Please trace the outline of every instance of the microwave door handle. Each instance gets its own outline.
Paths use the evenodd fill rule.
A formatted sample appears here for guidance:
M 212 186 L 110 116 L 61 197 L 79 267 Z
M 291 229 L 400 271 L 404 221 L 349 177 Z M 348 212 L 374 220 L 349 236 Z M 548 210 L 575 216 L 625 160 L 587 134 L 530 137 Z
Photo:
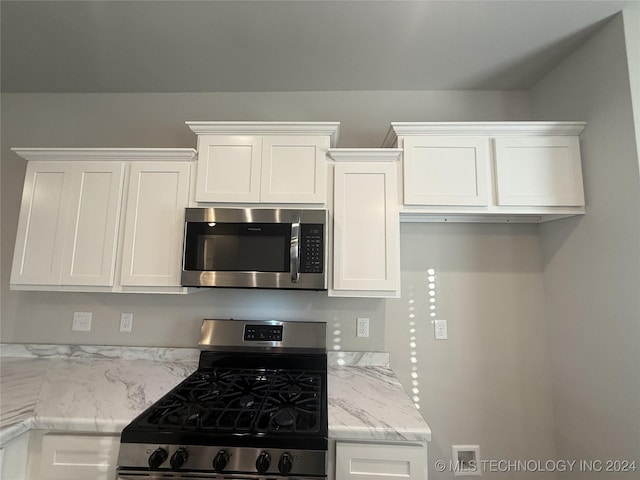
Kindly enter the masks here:
M 298 219 L 292 223 L 291 228 L 290 256 L 290 261 L 291 283 L 297 283 L 299 279 L 300 263 L 299 247 L 300 233 L 300 220 Z

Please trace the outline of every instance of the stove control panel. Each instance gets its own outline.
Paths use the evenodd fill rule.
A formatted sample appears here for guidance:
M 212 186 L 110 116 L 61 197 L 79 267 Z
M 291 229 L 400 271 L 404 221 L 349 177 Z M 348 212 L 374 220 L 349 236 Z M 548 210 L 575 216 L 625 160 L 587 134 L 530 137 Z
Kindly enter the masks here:
M 264 448 L 190 445 L 186 446 L 130 443 L 121 443 L 118 461 L 118 475 L 128 479 L 127 475 L 138 478 L 142 469 L 157 473 L 145 478 L 154 478 L 158 475 L 163 478 L 183 474 L 193 474 L 200 478 L 210 478 L 212 471 L 218 474 L 232 473 L 239 478 L 254 477 L 256 473 L 270 477 L 280 475 L 299 477 L 326 478 L 327 450 L 274 449 Z M 170 472 L 179 470 L 180 474 Z
M 271 342 L 282 342 L 283 336 L 283 325 L 245 325 L 243 341 L 255 341 L 262 342 L 266 341 Z

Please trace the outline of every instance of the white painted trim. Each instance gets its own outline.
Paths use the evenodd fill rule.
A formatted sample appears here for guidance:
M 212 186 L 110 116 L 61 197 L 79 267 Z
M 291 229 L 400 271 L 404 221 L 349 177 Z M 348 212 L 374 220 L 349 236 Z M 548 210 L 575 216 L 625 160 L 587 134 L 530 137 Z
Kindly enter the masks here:
M 371 162 L 375 162 L 379 161 L 384 162 L 389 162 L 398 161 L 403 151 L 402 149 L 394 148 L 332 148 L 328 153 L 331 159 L 335 160 L 337 162 L 352 162 L 356 161 Z
M 564 136 L 571 135 L 578 135 L 583 131 L 587 124 L 586 122 L 515 122 L 392 122 L 381 147 L 390 147 L 396 145 L 398 136 L 419 135 L 472 135 L 495 136 L 519 136 L 560 135 Z
M 196 154 L 196 150 L 191 148 L 39 148 L 27 148 L 15 147 L 11 149 L 24 159 L 31 161 L 101 161 L 109 160 L 128 161 L 142 161 L 146 160 L 161 161 L 190 161 L 194 159 Z
M 338 139 L 340 122 L 269 122 L 247 121 L 187 121 L 186 124 L 196 135 L 209 134 L 236 135 L 307 135 L 330 136 L 330 146 L 335 147 Z

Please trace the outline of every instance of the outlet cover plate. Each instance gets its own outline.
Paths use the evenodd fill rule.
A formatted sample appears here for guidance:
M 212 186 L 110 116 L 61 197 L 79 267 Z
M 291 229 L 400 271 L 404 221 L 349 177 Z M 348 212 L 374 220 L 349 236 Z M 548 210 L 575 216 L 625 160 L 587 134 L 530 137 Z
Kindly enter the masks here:
M 369 337 L 369 318 L 363 317 L 358 317 L 357 320 L 357 325 L 356 336 L 359 337 Z
M 91 331 L 92 316 L 92 312 L 74 312 L 73 318 L 72 329 L 74 331 Z
M 452 453 L 454 476 L 482 476 L 482 472 L 479 445 L 452 445 Z

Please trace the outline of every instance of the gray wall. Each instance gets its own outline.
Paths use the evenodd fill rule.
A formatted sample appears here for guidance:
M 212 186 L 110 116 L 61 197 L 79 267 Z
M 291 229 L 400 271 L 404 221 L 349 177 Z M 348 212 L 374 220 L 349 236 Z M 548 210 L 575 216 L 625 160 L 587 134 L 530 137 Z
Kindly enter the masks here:
M 581 138 L 587 210 L 585 217 L 546 224 L 541 227 L 541 244 L 551 365 L 557 451 L 559 458 L 607 460 L 640 460 L 640 180 L 638 164 L 622 17 L 618 16 L 582 47 L 540 82 L 531 92 L 532 119 L 567 120 L 587 120 L 588 126 Z M 574 472 L 571 478 L 604 478 L 602 474 Z M 606 474 L 607 479 L 638 478 L 636 474 Z
M 9 291 L 8 286 L 25 162 L 10 151 L 11 146 L 68 147 L 195 147 L 195 136 L 183 123 L 187 120 L 323 120 L 341 122 L 339 146 L 380 146 L 391 121 L 444 120 L 520 120 L 528 118 L 528 95 L 522 92 L 364 92 L 195 94 L 2 94 L 2 129 L 1 176 L 2 208 L 1 337 L 3 342 L 173 346 L 191 347 L 196 343 L 199 325 L 202 317 L 271 318 L 321 320 L 340 325 L 342 348 L 352 350 L 384 350 L 385 301 L 370 299 L 328 299 L 324 293 L 310 292 L 216 290 L 185 296 L 174 296 L 17 292 Z M 94 311 L 93 332 L 71 332 L 71 320 L 74 311 Z M 358 315 L 371 317 L 371 338 L 355 338 L 355 320 Z M 134 332 L 127 334 L 118 331 L 120 312 L 134 312 Z
M 386 336 L 392 367 L 407 390 L 418 397 L 414 399 L 433 431 L 433 439 L 429 447 L 430 467 L 429 478 L 433 480 L 453 478 L 450 471 L 438 472 L 433 468 L 435 460 L 452 460 L 451 445 L 475 444 L 480 446 L 481 460 L 555 459 L 552 404 L 544 314 L 544 298 L 537 225 L 429 224 L 402 224 L 402 299 L 386 301 Z M 448 320 L 448 341 L 435 340 L 429 298 L 434 298 L 437 318 Z M 488 479 L 531 478 L 531 474 L 490 472 L 488 468 L 482 476 Z M 428 290 L 428 271 L 435 269 L 435 295 L 431 297 Z M 536 478 L 555 478 L 554 474 L 536 474 Z

